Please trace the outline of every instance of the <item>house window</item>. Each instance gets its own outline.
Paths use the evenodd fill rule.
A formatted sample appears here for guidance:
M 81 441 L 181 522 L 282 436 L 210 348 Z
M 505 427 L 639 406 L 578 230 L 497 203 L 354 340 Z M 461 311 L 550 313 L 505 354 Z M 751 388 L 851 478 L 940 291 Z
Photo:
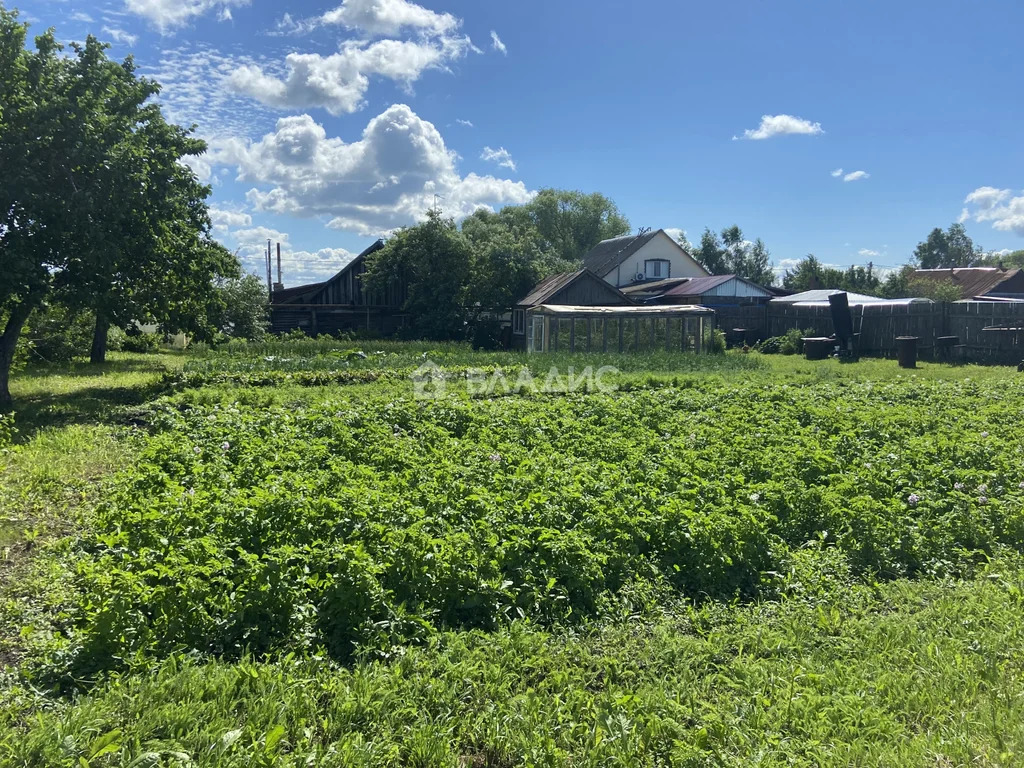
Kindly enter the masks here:
M 512 322 L 513 334 L 520 335 L 524 334 L 525 328 L 525 309 L 513 309 Z
M 645 261 L 645 275 L 647 279 L 664 279 L 670 277 L 670 262 L 665 259 L 651 259 Z

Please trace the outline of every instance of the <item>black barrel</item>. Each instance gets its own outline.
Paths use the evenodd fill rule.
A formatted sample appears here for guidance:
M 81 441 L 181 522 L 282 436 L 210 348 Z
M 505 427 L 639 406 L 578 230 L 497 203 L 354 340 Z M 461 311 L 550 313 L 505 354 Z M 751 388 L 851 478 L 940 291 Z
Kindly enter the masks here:
M 916 368 L 917 350 L 917 344 L 920 337 L 910 336 L 901 336 L 896 338 L 898 361 L 899 366 L 903 368 Z

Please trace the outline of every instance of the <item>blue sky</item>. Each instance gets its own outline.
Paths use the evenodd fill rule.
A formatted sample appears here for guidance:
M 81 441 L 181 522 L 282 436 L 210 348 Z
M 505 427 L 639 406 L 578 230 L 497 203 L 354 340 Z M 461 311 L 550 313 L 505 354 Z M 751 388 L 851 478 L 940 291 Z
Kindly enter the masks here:
M 1024 5 L 1017 0 L 861 2 L 654 2 L 438 0 L 332 0 L 287 4 L 255 0 L 24 0 L 17 6 L 32 24 L 55 27 L 61 40 L 81 40 L 88 32 L 113 43 L 112 56 L 134 54 L 141 70 L 165 85 L 161 99 L 171 119 L 195 124 L 212 149 L 195 170 L 214 185 L 212 204 L 217 236 L 255 270 L 267 236 L 283 242 L 286 285 L 327 277 L 379 234 L 415 221 L 434 201 L 456 218 L 481 207 L 523 202 L 537 189 L 550 186 L 602 192 L 614 199 L 635 227 L 680 228 L 695 242 L 703 229 L 739 224 L 748 238 L 762 237 L 782 268 L 810 252 L 829 264 L 901 265 L 931 228 L 960 220 L 987 251 L 1024 248 L 1024 61 L 1019 54 Z

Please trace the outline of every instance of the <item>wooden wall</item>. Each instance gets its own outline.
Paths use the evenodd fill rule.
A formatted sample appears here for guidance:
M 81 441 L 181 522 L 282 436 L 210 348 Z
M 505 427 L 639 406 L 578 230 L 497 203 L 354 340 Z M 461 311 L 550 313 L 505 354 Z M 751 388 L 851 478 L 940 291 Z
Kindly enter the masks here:
M 962 346 L 962 355 L 969 361 L 1014 364 L 1024 359 L 1024 332 L 1003 332 L 983 331 L 987 327 L 1024 328 L 1024 304 L 989 302 L 946 303 L 894 305 L 872 305 L 852 309 L 854 330 L 861 333 L 859 347 L 864 354 L 895 355 L 896 336 L 915 336 L 919 338 L 919 352 L 924 357 L 932 356 L 938 336 L 956 336 Z M 834 332 L 830 308 L 826 306 L 795 306 L 781 303 L 767 305 L 716 309 L 718 326 L 727 332 L 734 328 L 757 328 L 759 338 L 783 335 L 793 329 L 808 331 L 810 335 L 828 336 Z

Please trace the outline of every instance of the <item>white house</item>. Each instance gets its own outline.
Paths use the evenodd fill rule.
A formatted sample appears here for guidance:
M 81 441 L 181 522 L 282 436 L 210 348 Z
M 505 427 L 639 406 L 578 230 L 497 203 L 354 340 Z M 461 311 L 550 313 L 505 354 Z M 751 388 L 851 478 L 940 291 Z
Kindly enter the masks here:
M 650 280 L 662 280 L 670 278 L 701 277 L 710 275 L 681 245 L 663 230 L 659 229 L 639 234 L 632 234 L 601 241 L 583 257 L 583 265 L 613 286 L 622 287 Z

